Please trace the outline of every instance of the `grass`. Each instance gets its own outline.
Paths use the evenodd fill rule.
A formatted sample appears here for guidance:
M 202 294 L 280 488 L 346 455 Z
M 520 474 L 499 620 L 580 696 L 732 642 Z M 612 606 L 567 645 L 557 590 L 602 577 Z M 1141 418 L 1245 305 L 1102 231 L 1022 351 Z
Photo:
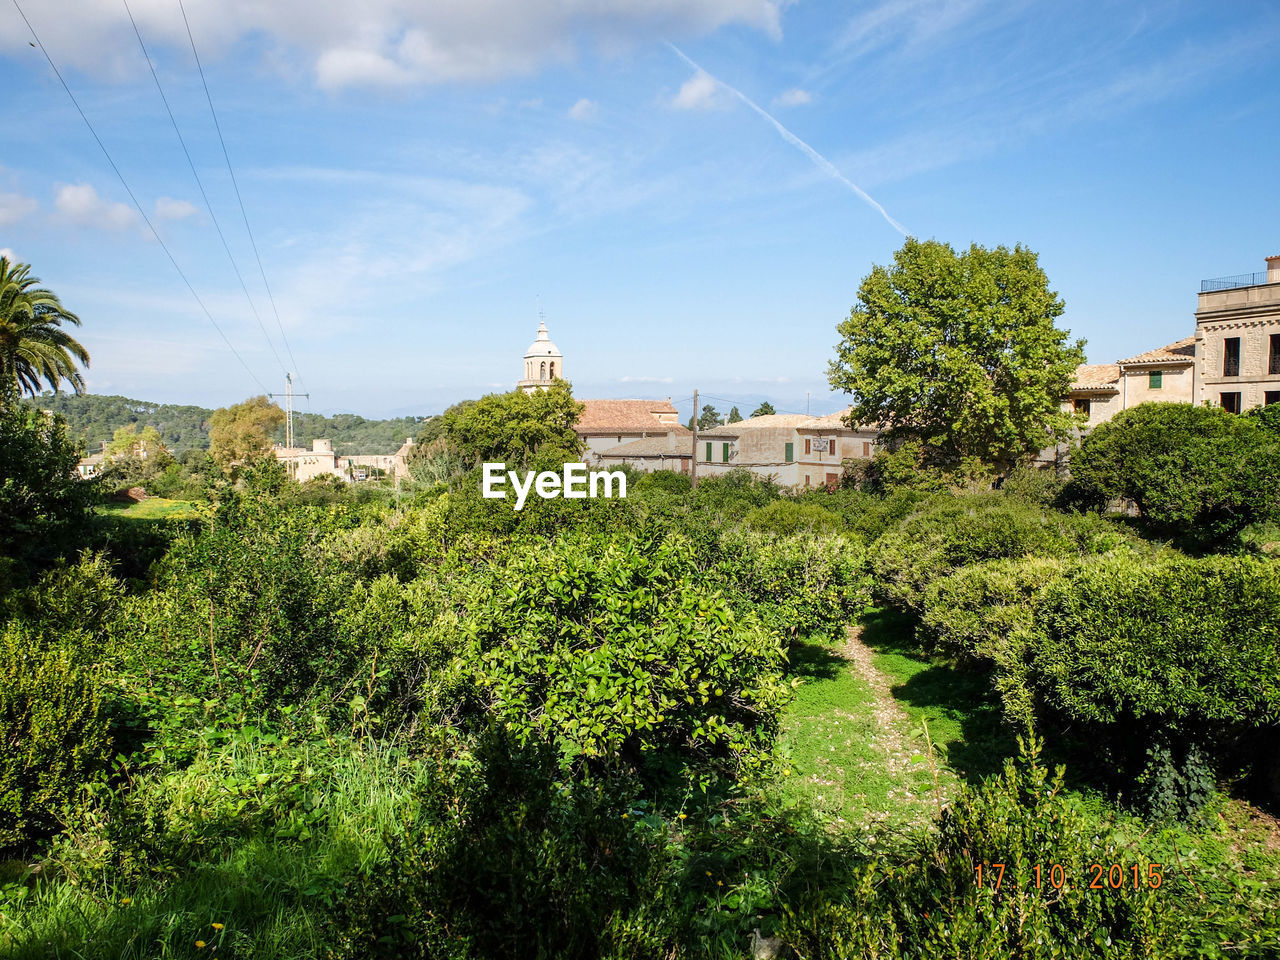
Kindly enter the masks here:
M 782 744 L 791 771 L 783 791 L 786 798 L 806 804 L 841 828 L 904 832 L 927 821 L 936 812 L 933 779 L 922 734 L 897 723 L 892 731 L 883 730 L 883 718 L 877 716 L 878 697 L 849 661 L 840 656 L 837 647 L 811 640 L 795 644 L 791 650 L 792 673 L 802 681 L 783 721 Z M 945 782 L 953 779 L 944 766 L 939 775 Z
M 914 645 L 909 620 L 894 611 L 879 609 L 868 612 L 863 621 L 862 641 L 877 652 L 873 664 L 893 682 L 892 695 L 918 726 L 927 722 L 930 735 L 951 768 L 972 784 L 1000 771 L 1006 758 L 1017 754 L 1017 740 L 1002 721 L 1000 704 L 983 675 L 926 658 Z
M 204 516 L 205 505 L 190 501 L 168 499 L 156 497 L 150 497 L 145 500 L 123 504 L 112 503 L 104 506 L 103 510 L 110 515 L 132 519 L 145 520 L 168 519 L 190 519 Z
M 430 775 L 430 767 L 399 758 L 389 751 L 339 743 L 336 755 L 327 745 L 302 745 L 284 757 L 316 771 L 319 802 L 307 836 L 283 837 L 273 829 L 285 812 L 273 806 L 265 823 L 229 811 L 225 785 L 276 775 L 281 759 L 243 745 L 223 751 L 209 767 L 147 775 L 137 786 L 162 798 L 159 821 L 147 827 L 153 845 L 148 862 L 120 868 L 94 862 L 101 851 L 91 832 L 47 861 L 44 875 L 0 882 L 0 955 L 15 960 L 42 958 L 208 958 L 222 956 L 306 959 L 323 955 L 334 901 L 342 896 L 343 881 L 385 858 L 384 835 L 416 808 L 415 785 Z

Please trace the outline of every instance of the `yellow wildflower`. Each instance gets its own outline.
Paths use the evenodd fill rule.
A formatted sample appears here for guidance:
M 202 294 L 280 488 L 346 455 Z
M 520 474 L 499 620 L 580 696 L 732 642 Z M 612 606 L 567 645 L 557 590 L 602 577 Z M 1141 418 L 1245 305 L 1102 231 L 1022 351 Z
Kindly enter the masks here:
M 221 931 L 225 926 L 221 923 L 215 923 L 217 922 L 211 924 L 212 928 L 217 931 Z
M 200 940 L 195 941 L 195 946 L 199 949 L 203 949 L 205 946 L 205 941 Z

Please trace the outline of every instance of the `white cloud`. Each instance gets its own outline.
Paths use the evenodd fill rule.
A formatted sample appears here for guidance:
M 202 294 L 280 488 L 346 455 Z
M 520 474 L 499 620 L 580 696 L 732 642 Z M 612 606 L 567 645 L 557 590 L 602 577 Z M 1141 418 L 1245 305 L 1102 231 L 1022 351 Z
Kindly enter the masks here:
M 17 193 L 0 193 L 0 226 L 4 226 L 14 223 L 32 213 L 39 207 L 36 199 Z
M 774 98 L 773 102 L 774 106 L 788 107 L 806 105 L 812 103 L 812 95 L 808 92 L 799 88 L 794 88 L 785 92 Z
M 599 114 L 599 105 L 590 99 L 582 98 L 577 101 L 568 111 L 568 116 L 573 119 L 583 121 L 588 121 L 593 119 Z
M 676 109 L 685 110 L 705 110 L 714 108 L 720 105 L 718 82 L 704 71 L 699 69 L 682 86 L 672 101 L 671 106 Z
M 197 216 L 199 212 L 197 207 L 190 202 L 161 196 L 156 202 L 155 213 L 157 218 L 165 220 L 182 220 Z
M 128 230 L 139 223 L 138 213 L 126 204 L 101 199 L 92 185 L 83 183 L 74 185 L 64 184 L 58 186 L 55 198 L 55 207 L 64 219 L 77 225 L 113 231 Z
M 9 248 L 0 248 L 0 256 L 8 260 L 12 263 L 17 261 L 17 257 L 13 250 Z
M 269 45 L 267 57 L 287 72 L 304 65 L 323 89 L 355 86 L 392 88 L 443 82 L 487 81 L 510 75 L 530 74 L 547 63 L 572 61 L 585 45 L 610 55 L 644 43 L 704 35 L 727 25 L 743 25 L 779 38 L 781 12 L 790 0 L 473 0 L 429 3 L 400 0 L 272 0 L 186 0 L 185 7 L 203 57 L 211 62 L 244 39 L 263 37 Z M 44 0 L 30 13 L 35 29 L 56 38 L 60 66 L 72 66 L 111 78 L 137 77 L 143 68 L 124 7 L 100 0 Z M 185 27 L 176 3 L 136 3 L 133 13 L 150 44 L 188 53 Z M 0 51 L 28 56 L 29 33 L 9 4 L 0 6 Z

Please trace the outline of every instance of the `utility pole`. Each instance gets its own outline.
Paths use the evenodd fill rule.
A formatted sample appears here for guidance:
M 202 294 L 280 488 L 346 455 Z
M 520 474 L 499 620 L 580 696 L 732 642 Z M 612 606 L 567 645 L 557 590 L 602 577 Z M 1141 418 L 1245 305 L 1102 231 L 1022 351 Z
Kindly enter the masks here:
M 286 402 L 286 448 L 292 451 L 294 447 L 293 399 L 296 395 L 309 398 L 309 393 L 293 394 L 291 373 L 286 373 L 286 389 L 284 394 L 268 394 L 270 398 L 284 397 Z M 297 462 L 296 458 L 290 457 L 289 463 L 293 473 L 296 473 Z
M 292 387 L 292 377 L 291 373 L 286 373 L 286 390 L 284 394 L 271 393 L 267 395 L 272 398 L 284 397 L 286 402 L 286 447 L 291 449 L 294 447 L 293 400 L 295 396 L 309 398 L 309 393 L 294 394 Z
M 697 480 L 698 427 L 698 392 L 696 388 L 693 397 L 692 442 L 691 477 L 691 487 L 696 488 Z

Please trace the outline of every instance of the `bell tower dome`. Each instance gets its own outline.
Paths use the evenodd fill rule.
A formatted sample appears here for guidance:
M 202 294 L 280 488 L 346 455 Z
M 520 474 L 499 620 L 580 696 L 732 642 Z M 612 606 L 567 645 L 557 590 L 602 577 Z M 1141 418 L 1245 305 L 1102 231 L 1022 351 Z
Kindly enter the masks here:
M 563 355 L 550 339 L 545 322 L 539 322 L 535 341 L 528 347 L 523 362 L 523 377 L 518 381 L 517 388 L 529 392 L 538 389 L 547 389 L 553 380 L 564 379 L 563 364 Z

